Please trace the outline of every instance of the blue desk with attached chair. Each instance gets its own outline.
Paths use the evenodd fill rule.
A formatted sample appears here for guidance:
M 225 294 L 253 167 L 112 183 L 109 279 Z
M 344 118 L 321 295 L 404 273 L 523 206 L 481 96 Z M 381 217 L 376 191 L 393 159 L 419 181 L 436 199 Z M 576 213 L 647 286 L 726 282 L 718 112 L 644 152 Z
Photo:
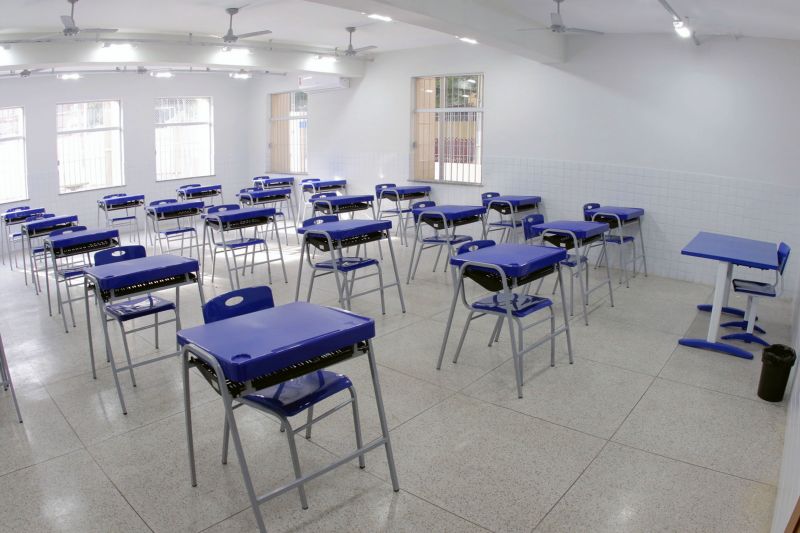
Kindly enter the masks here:
M 397 218 L 396 233 L 401 237 L 401 244 L 407 244 L 407 237 L 406 233 L 407 229 L 408 218 L 412 216 L 412 211 L 411 206 L 412 202 L 419 201 L 425 199 L 430 200 L 431 186 L 426 186 L 414 185 L 398 186 L 393 183 L 383 183 L 375 186 L 375 194 L 377 199 L 378 209 L 376 218 L 381 219 L 385 218 L 389 219 L 393 218 Z M 387 209 L 383 206 L 384 200 L 394 204 L 393 208 Z
M 385 314 L 384 290 L 397 285 L 402 311 L 406 312 L 396 261 L 390 236 L 391 222 L 387 220 L 338 220 L 337 215 L 325 215 L 307 220 L 298 231 L 302 236 L 302 242 L 295 298 L 299 301 L 299 295 L 304 257 L 312 271 L 307 300 L 310 300 L 314 282 L 317 277 L 334 274 L 340 304 L 343 308 L 350 309 L 352 298 L 380 291 L 382 312 Z M 394 283 L 384 285 L 381 260 L 366 256 L 367 243 L 375 242 L 379 243 L 385 239 L 388 244 L 395 279 Z M 379 288 L 353 294 L 354 283 L 358 279 L 364 279 L 371 276 L 354 277 L 359 269 L 376 268 L 376 274 L 379 279 Z M 330 254 L 330 259 L 316 262 L 312 258 L 312 246 L 318 250 Z M 345 256 L 343 250 L 356 247 L 355 256 Z M 364 257 L 360 253 L 362 245 L 365 252 Z
M 708 232 L 701 232 L 681 250 L 684 255 L 717 261 L 717 269 L 714 293 L 708 331 L 706 339 L 684 338 L 679 341 L 681 345 L 721 352 L 746 359 L 753 359 L 753 354 L 737 346 L 717 341 L 721 315 L 727 306 L 731 285 L 738 292 L 748 294 L 748 307 L 750 312 L 744 311 L 745 323 L 737 322 L 726 324 L 733 327 L 745 326 L 746 334 L 734 334 L 721 337 L 726 340 L 743 340 L 747 342 L 754 342 L 756 311 L 753 296 L 777 297 L 777 283 L 781 277 L 789 255 L 789 248 L 784 244 L 778 246 L 773 243 Z M 775 285 L 732 279 L 734 265 L 776 272 L 778 279 Z
M 245 207 L 266 206 L 276 207 L 276 217 L 282 220 L 282 225 L 287 246 L 288 244 L 288 227 L 296 228 L 297 224 L 292 199 L 293 189 L 290 187 L 283 187 L 279 188 L 251 188 L 243 189 L 237 194 L 240 204 Z M 287 218 L 291 219 L 291 224 L 287 224 Z
M 138 219 L 138 210 L 145 205 L 145 195 L 131 195 L 122 193 L 114 194 L 106 195 L 97 201 L 98 212 L 97 213 L 97 225 L 100 226 L 100 217 L 102 212 L 105 219 L 105 223 L 106 227 L 114 228 L 129 227 L 133 228 L 136 233 L 137 243 L 141 243 Z
M 173 252 L 172 243 L 179 240 L 180 246 L 179 252 L 183 255 L 184 249 L 188 248 L 190 257 L 194 246 L 200 258 L 199 240 L 196 228 L 196 218 L 202 216 L 205 211 L 205 205 L 203 201 L 197 200 L 180 202 L 173 199 L 164 199 L 151 202 L 146 209 L 147 219 L 150 220 L 154 248 L 157 244 L 161 253 L 168 253 Z M 177 226 L 166 228 L 162 227 L 162 225 L 173 221 Z M 188 219 L 188 224 L 183 223 Z
M 265 533 L 266 527 L 259 507 L 265 502 L 281 494 L 298 489 L 303 507 L 307 507 L 304 486 L 310 481 L 342 465 L 358 459 L 361 466 L 366 453 L 381 446 L 385 448 L 393 490 L 400 491 L 372 342 L 375 335 L 374 320 L 344 311 L 302 302 L 288 304 L 230 317 L 178 332 L 178 340 L 182 347 L 182 370 L 184 389 L 184 406 L 191 484 L 197 486 L 194 447 L 189 372 L 191 366 L 197 368 L 221 397 L 227 425 L 231 434 L 250 503 L 259 530 Z M 312 473 L 302 474 L 296 453 L 292 453 L 295 479 L 261 496 L 257 496 L 246 460 L 234 412 L 234 402 L 266 412 L 279 418 L 286 431 L 291 450 L 295 434 L 300 428 L 292 430 L 287 417 L 305 407 L 292 401 L 292 396 L 313 399 L 331 393 L 317 379 L 319 370 L 363 354 L 367 355 L 382 436 L 366 444 L 361 443 L 357 424 L 357 449 L 338 458 L 332 463 Z M 291 382 L 298 379 L 311 388 L 298 391 Z M 337 378 L 329 383 L 337 387 L 347 383 Z M 286 402 L 279 396 L 286 391 Z
M 356 212 L 363 211 L 370 211 L 372 219 L 376 219 L 376 215 L 374 207 L 374 195 L 339 195 L 329 192 L 323 192 L 312 195 L 309 200 L 312 205 L 312 216 L 316 216 L 319 213 L 327 215 L 335 215 L 350 214 L 352 218 Z
M 191 184 L 179 187 L 176 191 L 177 197 L 179 201 L 186 202 L 194 200 L 203 200 L 210 199 L 208 206 L 214 204 L 214 200 L 219 198 L 220 202 L 224 203 L 222 188 L 221 184 L 217 184 L 205 186 L 198 184 Z
M 549 340 L 550 348 L 551 366 L 555 365 L 555 337 L 564 332 L 566 336 L 570 363 L 573 363 L 569 321 L 565 305 L 563 305 L 563 325 L 557 329 L 555 323 L 555 316 L 550 299 L 529 294 L 530 284 L 554 273 L 561 280 L 561 267 L 567 256 L 566 250 L 557 247 L 520 244 L 496 244 L 490 240 L 468 242 L 459 248 L 459 253 L 450 259 L 454 278 L 454 294 L 437 363 L 437 369 L 441 368 L 455 310 L 459 296 L 469 313 L 453 360 L 456 364 L 471 321 L 486 315 L 496 317 L 495 327 L 490 338 L 489 346 L 498 340 L 503 322 L 507 322 L 513 355 L 518 397 L 522 399 L 523 373 L 523 356 Z M 549 320 L 550 324 L 550 333 L 525 347 L 523 331 Z M 472 302 L 467 301 L 464 281 L 468 279 L 473 281 L 491 294 Z M 549 316 L 523 327 L 522 320 L 543 309 L 549 309 Z M 560 283 L 562 304 L 565 303 L 563 283 Z
M 18 206 L 9 209 L 0 215 L 0 230 L 3 234 L 0 244 L 3 248 L 3 252 L 2 259 L 4 264 L 6 256 L 9 258 L 9 266 L 12 271 L 14 267 L 15 256 L 12 259 L 13 245 L 16 240 L 21 240 L 21 234 L 12 234 L 10 228 L 13 226 L 20 225 L 25 222 L 30 217 L 43 214 L 47 211 L 43 208 L 31 208 L 28 206 Z
M 30 262 L 32 283 L 37 295 L 40 291 L 37 262 L 45 258 L 44 246 L 33 246 L 34 239 L 43 239 L 55 231 L 78 225 L 78 215 L 57 216 L 43 213 L 29 218 L 21 224 L 20 232 L 22 243 L 23 267 L 26 286 L 27 283 L 26 247 L 28 251 L 28 258 Z
M 341 194 L 347 194 L 347 179 L 330 179 L 308 178 L 302 180 L 300 185 L 301 191 L 298 206 L 299 222 L 306 219 L 306 207 L 312 207 L 310 201 L 312 196 L 320 193 L 327 192 Z
M 530 211 L 538 211 L 541 200 L 541 196 L 525 195 L 501 195 L 495 192 L 488 192 L 481 195 L 483 205 L 487 208 L 485 229 L 483 239 L 488 238 L 492 232 L 502 231 L 500 242 L 517 242 L 518 230 L 522 228 L 522 218 L 528 215 Z M 489 220 L 490 215 L 493 211 L 499 214 L 499 220 L 493 221 Z M 544 222 L 543 215 L 537 214 L 541 218 L 540 222 Z
M 642 227 L 642 222 L 645 212 L 643 208 L 612 206 L 603 206 L 596 203 L 584 204 L 584 219 L 588 221 L 596 221 L 608 223 L 611 231 L 606 235 L 606 243 L 616 245 L 618 249 L 618 260 L 620 271 L 620 285 L 624 275 L 627 287 L 629 284 L 630 276 L 628 272 L 628 265 L 632 265 L 632 276 L 636 276 L 638 264 L 641 260 L 645 278 L 647 274 L 647 266 Z M 624 229 L 632 225 L 636 225 L 638 232 L 638 238 L 641 255 L 637 252 L 636 237 L 625 233 Z M 632 257 L 626 261 L 623 257 L 624 247 L 630 243 L 632 251 Z M 598 266 L 604 256 L 602 253 L 597 259 Z

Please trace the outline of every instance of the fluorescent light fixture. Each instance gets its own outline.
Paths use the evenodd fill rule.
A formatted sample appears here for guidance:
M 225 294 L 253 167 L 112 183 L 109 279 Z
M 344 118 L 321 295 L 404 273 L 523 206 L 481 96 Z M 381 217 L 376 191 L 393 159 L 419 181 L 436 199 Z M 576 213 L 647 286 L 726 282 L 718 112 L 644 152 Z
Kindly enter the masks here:
M 692 33 L 691 29 L 689 28 L 683 20 L 678 19 L 673 21 L 674 31 L 682 38 L 687 38 L 691 37 Z
M 115 42 L 104 42 L 102 45 L 103 48 L 110 48 L 118 50 L 129 50 L 133 49 L 133 45 L 131 43 Z
M 390 22 L 394 19 L 388 16 L 382 15 L 375 13 L 373 13 L 368 15 L 367 14 L 368 18 L 385 22 Z
M 249 55 L 251 52 L 250 48 L 226 46 L 222 48 L 222 52 L 230 54 L 241 55 Z
M 76 72 L 72 72 L 74 73 L 63 73 L 57 74 L 57 78 L 63 80 L 77 80 L 82 78 L 81 74 Z
M 150 76 L 155 78 L 166 79 L 173 78 L 174 76 L 173 72 L 169 71 L 150 71 Z
M 336 57 L 332 56 L 317 55 L 316 58 L 317 60 L 332 63 L 337 62 L 338 59 Z
M 233 79 L 237 79 L 242 80 L 250 79 L 253 75 L 249 72 L 242 69 L 241 69 L 241 70 L 237 72 L 233 72 L 229 73 L 229 77 Z
M 462 42 L 470 44 L 478 44 L 478 40 L 468 37 L 456 37 Z

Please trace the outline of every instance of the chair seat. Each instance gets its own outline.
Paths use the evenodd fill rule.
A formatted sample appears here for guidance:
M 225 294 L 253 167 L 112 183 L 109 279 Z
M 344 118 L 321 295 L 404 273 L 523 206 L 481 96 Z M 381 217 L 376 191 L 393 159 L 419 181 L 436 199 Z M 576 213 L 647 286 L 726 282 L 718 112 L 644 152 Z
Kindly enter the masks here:
M 568 255 L 567 259 L 560 263 L 571 268 L 575 268 L 578 263 L 574 254 L 572 255 Z M 585 263 L 588 261 L 588 257 L 583 254 L 580 258 L 580 263 Z
M 734 291 L 754 295 L 768 297 L 776 297 L 776 290 L 774 285 L 768 283 L 737 279 L 732 280 Z
M 115 217 L 110 219 L 111 224 L 112 223 L 121 222 L 133 221 L 137 220 L 137 216 L 125 216 L 121 217 Z
M 184 233 L 196 233 L 196 228 L 186 227 L 184 228 L 178 228 L 169 230 L 161 231 L 160 233 L 165 236 L 177 235 Z
M 552 302 L 550 299 L 536 296 L 513 293 L 509 302 L 503 294 L 496 294 L 485 297 L 472 303 L 472 307 L 477 310 L 487 312 L 498 314 L 506 314 L 508 304 L 510 304 L 513 317 L 524 317 L 542 309 L 552 306 Z
M 610 235 L 606 237 L 606 243 L 617 244 L 621 244 L 634 242 L 634 236 L 626 236 Z
M 216 243 L 216 247 L 222 247 L 232 249 L 237 249 L 252 246 L 262 245 L 266 243 L 263 239 L 253 238 L 246 238 L 242 239 L 226 240 L 224 244 L 220 242 Z
M 453 245 L 473 241 L 472 237 L 467 235 L 456 235 L 452 237 L 427 237 L 423 239 L 423 243 L 428 244 L 438 244 L 442 245 L 447 244 Z
M 123 302 L 112 304 L 106 307 L 107 314 L 122 322 L 157 313 L 171 310 L 175 310 L 175 303 L 155 296 L 145 296 Z
M 376 259 L 355 257 L 336 258 L 336 269 L 343 272 L 348 272 L 362 268 L 379 264 Z M 318 269 L 333 270 L 333 265 L 332 261 L 328 260 L 316 263 L 315 263 L 314 267 Z
M 69 279 L 85 275 L 83 268 L 75 268 L 77 269 L 63 270 L 58 272 L 58 277 L 62 279 Z
M 246 399 L 262 406 L 269 410 L 285 417 L 291 417 L 303 411 L 309 407 L 352 386 L 352 382 L 347 376 L 329 371 L 321 370 L 257 391 L 253 394 L 245 395 Z

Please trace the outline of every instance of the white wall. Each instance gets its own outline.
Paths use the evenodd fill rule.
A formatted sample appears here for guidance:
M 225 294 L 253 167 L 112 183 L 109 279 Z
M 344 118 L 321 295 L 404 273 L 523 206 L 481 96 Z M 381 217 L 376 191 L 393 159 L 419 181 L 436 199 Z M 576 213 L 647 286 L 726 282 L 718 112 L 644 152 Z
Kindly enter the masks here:
M 321 177 L 341 175 L 351 180 L 353 191 L 369 192 L 377 181 L 406 181 L 409 171 L 412 76 L 480 72 L 485 73 L 484 188 L 438 185 L 434 197 L 441 203 L 476 203 L 482 190 L 542 194 L 549 218 L 579 217 L 581 204 L 590 201 L 641 206 L 648 211 L 645 228 L 651 271 L 676 278 L 711 283 L 714 269 L 712 263 L 680 256 L 680 248 L 699 230 L 717 231 L 776 241 L 785 240 L 800 250 L 800 240 L 792 231 L 800 189 L 796 173 L 800 162 L 794 145 L 800 136 L 800 109 L 795 100 L 800 91 L 800 42 L 749 39 L 712 41 L 697 47 L 668 36 L 607 36 L 570 39 L 570 59 L 565 65 L 545 65 L 480 46 L 458 45 L 381 54 L 350 90 L 311 95 L 310 101 L 310 172 Z M 280 90 L 274 81 L 254 88 L 252 98 L 264 102 L 267 92 Z M 790 265 L 788 288 L 794 291 L 797 268 Z
M 15 203 L 43 207 L 56 214 L 78 214 L 82 225 L 93 226 L 96 221 L 96 200 L 106 194 L 121 192 L 146 195 L 147 201 L 175 196 L 175 189 L 182 184 L 196 182 L 206 184 L 221 183 L 228 200 L 236 200 L 233 195 L 248 178 L 246 173 L 249 149 L 247 129 L 242 127 L 242 119 L 248 116 L 247 105 L 249 90 L 246 85 L 218 75 L 189 75 L 166 80 L 130 74 L 91 75 L 78 81 L 63 81 L 48 77 L 0 80 L 0 107 L 23 105 L 25 112 L 29 191 L 30 201 Z M 125 186 L 59 195 L 56 142 L 56 103 L 118 98 L 122 103 Z M 215 154 L 216 177 L 155 183 L 155 169 L 154 98 L 170 96 L 212 96 L 214 106 Z

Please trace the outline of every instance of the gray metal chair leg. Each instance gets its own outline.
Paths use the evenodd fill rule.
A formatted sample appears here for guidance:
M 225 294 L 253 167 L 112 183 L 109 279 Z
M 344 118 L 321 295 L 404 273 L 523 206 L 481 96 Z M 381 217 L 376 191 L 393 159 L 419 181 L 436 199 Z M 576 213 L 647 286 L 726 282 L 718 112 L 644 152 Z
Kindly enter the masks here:
M 287 438 L 288 440 L 291 457 L 296 480 L 302 478 L 302 473 L 299 462 L 299 458 L 297 452 L 295 440 L 295 435 L 288 420 L 284 419 L 283 424 L 285 425 Z M 298 486 L 298 492 L 303 510 L 308 509 L 308 505 L 304 487 L 302 484 Z
M 363 447 L 363 443 L 357 397 L 354 387 L 350 387 L 349 390 L 352 402 L 352 408 L 354 423 L 355 436 L 357 448 L 359 449 Z M 359 468 L 364 469 L 365 467 L 365 457 L 363 454 L 359 456 Z
M 312 404 L 307 410 L 307 421 L 305 433 L 305 438 L 310 441 L 311 438 L 311 432 L 313 417 L 313 413 L 314 407 Z

